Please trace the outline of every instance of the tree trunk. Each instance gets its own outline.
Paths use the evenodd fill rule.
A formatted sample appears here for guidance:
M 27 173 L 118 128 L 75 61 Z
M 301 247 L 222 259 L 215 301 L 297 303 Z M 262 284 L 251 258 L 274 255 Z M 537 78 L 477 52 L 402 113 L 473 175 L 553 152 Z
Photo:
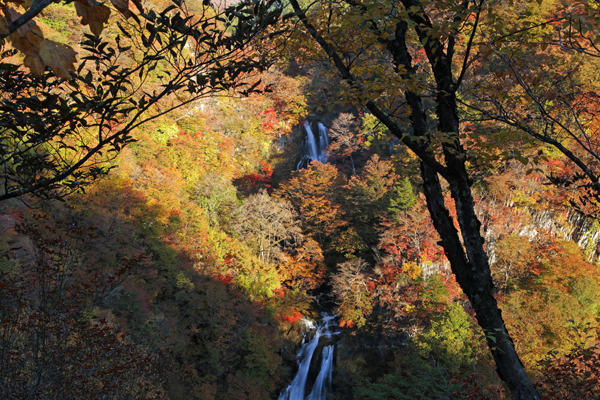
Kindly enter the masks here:
M 459 284 L 469 299 L 476 314 L 477 321 L 485 333 L 487 342 L 494 358 L 499 376 L 507 385 L 515 400 L 537 400 L 541 398 L 524 370 L 502 318 L 501 313 L 494 295 L 494 287 L 487 254 L 483 246 L 484 240 L 480 233 L 481 224 L 474 210 L 474 203 L 468 175 L 465 164 L 466 155 L 459 141 L 459 120 L 455 94 L 450 90 L 451 79 L 436 79 L 438 83 L 438 127 L 440 131 L 455 139 L 453 143 L 444 144 L 444 156 L 448 170 L 448 180 L 452 197 L 455 204 L 462 242 L 445 206 L 440 184 L 436 173 L 423 162 L 421 166 L 427 204 L 435 227 L 442 239 L 442 245 Z M 449 68 L 447 74 L 451 76 Z
M 469 299 L 476 314 L 477 321 L 485 333 L 487 342 L 496 363 L 498 375 L 507 385 L 515 400 L 536 399 L 540 398 L 525 371 L 503 322 L 501 312 L 493 295 L 493 284 L 487 258 L 483 251 L 483 257 L 477 258 L 467 258 L 457 231 L 446 207 L 437 173 L 426 164 L 421 162 L 421 172 L 424 184 L 424 189 L 428 207 L 435 227 L 442 239 L 441 244 L 444 249 L 459 284 Z M 460 193 L 452 188 L 452 194 L 457 206 L 457 214 L 467 254 L 482 254 L 482 240 L 478 230 L 464 230 L 463 226 L 480 224 L 474 213 L 468 213 L 469 203 L 472 210 L 473 204 L 470 190 Z

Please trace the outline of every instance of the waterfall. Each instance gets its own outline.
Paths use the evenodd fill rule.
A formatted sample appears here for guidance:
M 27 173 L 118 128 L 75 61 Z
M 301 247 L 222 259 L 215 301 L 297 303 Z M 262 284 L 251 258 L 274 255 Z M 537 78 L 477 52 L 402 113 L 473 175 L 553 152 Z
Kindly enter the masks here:
M 307 400 L 325 400 L 331 391 L 332 383 L 333 357 L 334 355 L 334 345 L 330 345 L 323 348 L 323 356 L 319 374 L 317 378 L 310 394 L 307 398 Z
M 311 125 L 308 121 L 305 121 L 304 126 L 305 136 L 301 159 L 297 166 L 297 169 L 306 168 L 311 161 L 318 161 L 322 163 L 327 163 L 327 158 L 324 152 L 329 145 L 328 129 L 321 122 L 317 122 L 318 136 L 314 134 Z
M 326 162 L 327 160 L 324 153 L 326 149 L 329 145 L 330 144 L 328 134 L 328 129 L 320 122 L 318 122 L 319 136 L 319 140 L 321 152 L 322 152 L 323 162 Z
M 321 355 L 322 357 L 319 373 L 312 388 L 309 392 L 306 389 L 311 363 L 314 357 L 318 357 L 320 354 L 315 354 L 320 342 L 331 338 L 340 332 L 332 332 L 337 326 L 334 320 L 336 317 L 323 313 L 323 317 L 317 327 L 314 336 L 308 341 L 308 335 L 306 335 L 298 355 L 298 372 L 287 389 L 280 394 L 279 400 L 326 400 L 327 394 L 331 392 L 334 351 L 335 344 L 331 344 L 323 346 Z

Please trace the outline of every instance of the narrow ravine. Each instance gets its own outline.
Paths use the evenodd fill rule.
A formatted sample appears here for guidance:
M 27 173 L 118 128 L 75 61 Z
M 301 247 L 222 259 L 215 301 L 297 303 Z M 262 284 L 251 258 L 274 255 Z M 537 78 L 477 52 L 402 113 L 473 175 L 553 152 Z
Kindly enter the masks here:
M 325 400 L 332 389 L 332 380 L 333 364 L 335 349 L 335 339 L 339 333 L 338 327 L 334 316 L 326 313 L 322 313 L 322 319 L 316 324 L 311 321 L 304 321 L 307 325 L 307 331 L 300 350 L 298 354 L 298 372 L 286 390 L 280 394 L 279 400 Z M 306 388 L 309 383 L 309 373 L 311 369 L 311 363 L 315 357 L 321 357 L 319 372 L 311 388 Z M 325 343 L 325 346 L 319 346 L 320 343 Z

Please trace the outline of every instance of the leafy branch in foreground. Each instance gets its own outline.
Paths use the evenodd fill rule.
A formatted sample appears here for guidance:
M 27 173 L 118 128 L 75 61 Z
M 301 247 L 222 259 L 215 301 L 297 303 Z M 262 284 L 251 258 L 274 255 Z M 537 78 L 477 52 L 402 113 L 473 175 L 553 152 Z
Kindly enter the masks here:
M 82 61 L 74 72 L 69 72 L 69 79 L 65 79 L 65 73 L 72 69 L 72 59 L 59 57 L 61 69 L 34 71 L 38 74 L 24 72 L 17 64 L 9 62 L 9 57 L 15 54 L 15 50 L 3 50 L 0 66 L 0 84 L 4 89 L 0 98 L 0 179 L 2 183 L 0 201 L 32 194 L 40 198 L 59 198 L 71 192 L 81 190 L 111 170 L 110 162 L 124 146 L 134 141 L 131 133 L 142 124 L 201 98 L 223 92 L 238 91 L 246 94 L 254 89 L 245 89 L 245 81 L 252 72 L 266 68 L 269 64 L 267 60 L 251 52 L 249 45 L 257 34 L 278 19 L 279 13 L 273 2 L 263 2 L 255 5 L 244 3 L 221 10 L 205 5 L 201 15 L 189 14 L 183 3 L 176 2 L 159 13 L 136 4 L 140 15 L 117 24 L 121 33 L 112 41 L 87 34 L 83 44 Z

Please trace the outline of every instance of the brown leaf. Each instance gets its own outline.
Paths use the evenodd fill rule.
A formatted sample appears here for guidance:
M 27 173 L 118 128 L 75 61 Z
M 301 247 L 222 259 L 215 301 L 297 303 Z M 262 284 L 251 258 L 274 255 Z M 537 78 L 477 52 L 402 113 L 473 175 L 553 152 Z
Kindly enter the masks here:
M 32 73 L 40 78 L 44 71 L 46 66 L 39 55 L 35 53 L 29 53 L 24 59 L 24 65 L 30 69 Z
M 34 20 L 30 20 L 10 35 L 9 39 L 14 48 L 25 54 L 38 53 L 40 44 L 44 39 L 43 33 L 37 26 Z M 13 9 L 7 9 L 7 19 L 1 18 L 0 23 L 5 22 L 14 21 L 22 15 Z M 8 30 L 8 25 L 5 29 Z
M 79 2 L 75 2 L 75 6 L 78 16 L 82 17 L 81 24 L 84 25 L 89 25 L 91 30 L 94 35 L 99 36 L 104 28 L 104 24 L 107 23 L 110 15 L 110 10 L 107 6 L 101 5 L 96 5 L 91 7 L 83 3 Z
M 0 14 L 0 34 L 4 35 L 8 35 L 10 33 L 6 19 L 2 16 Z
M 39 52 L 40 45 L 44 39 L 42 31 L 36 26 L 31 30 L 26 33 L 25 37 L 21 37 L 18 49 L 22 51 L 25 54 L 35 53 Z
M 28 21 L 19 28 L 17 29 L 16 34 L 21 37 L 25 37 L 26 34 L 37 26 L 34 20 L 29 20 L 31 21 Z M 12 22 L 19 18 L 21 15 L 20 13 L 14 10 L 9 8 L 7 11 L 8 12 L 8 16 L 7 16 L 10 20 L 10 22 Z
M 129 0 L 111 0 L 111 2 L 116 9 L 120 12 L 127 18 L 131 17 L 131 12 L 129 9 Z
M 51 68 L 55 75 L 64 79 L 69 79 L 70 77 L 69 70 L 74 71 L 74 64 L 76 61 L 76 52 L 69 46 L 48 40 L 44 40 L 40 46 L 40 56 L 43 62 Z

